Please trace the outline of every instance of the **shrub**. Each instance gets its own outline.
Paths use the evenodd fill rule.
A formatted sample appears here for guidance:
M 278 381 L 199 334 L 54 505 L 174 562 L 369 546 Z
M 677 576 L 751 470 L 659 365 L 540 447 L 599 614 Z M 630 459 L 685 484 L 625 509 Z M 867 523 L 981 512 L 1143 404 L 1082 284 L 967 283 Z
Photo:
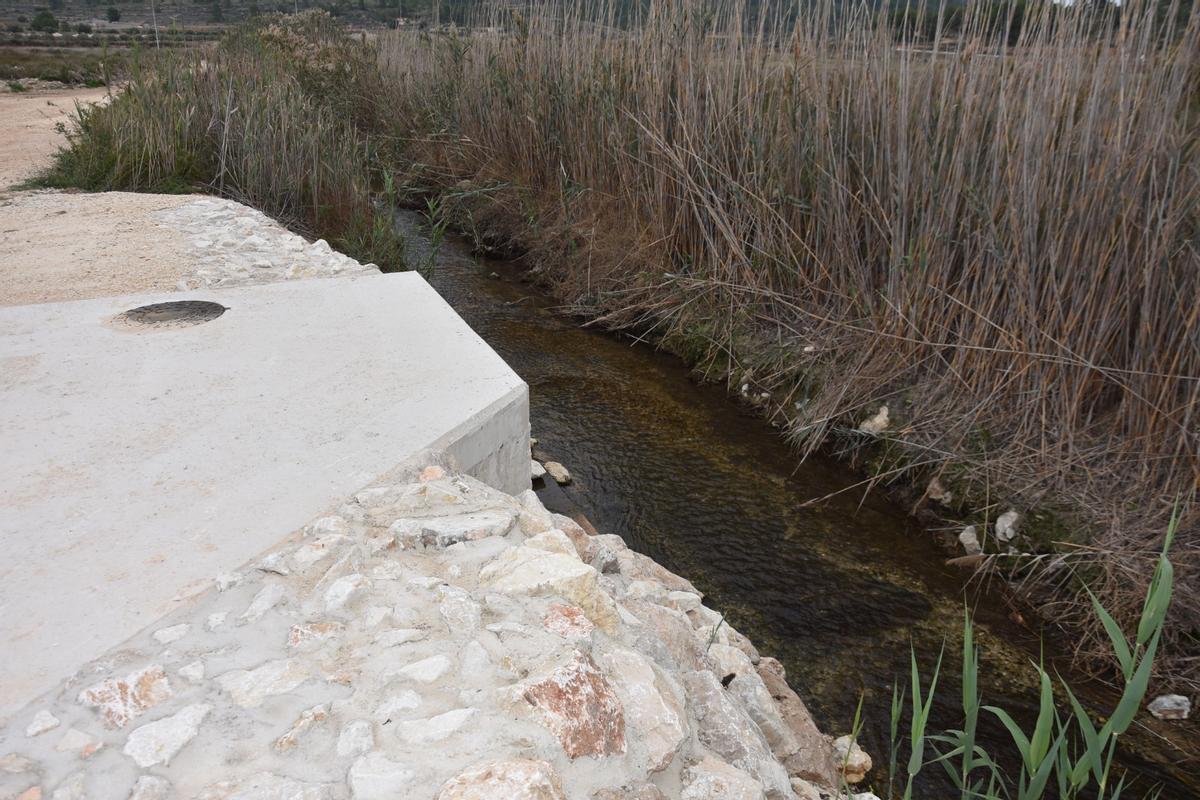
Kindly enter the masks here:
M 114 6 L 109 6 L 106 11 L 106 17 L 108 22 L 113 23 L 120 21 L 121 15 L 120 9 Z
M 59 21 L 50 10 L 41 10 L 36 13 L 30 24 L 30 29 L 37 32 L 50 33 L 57 32 L 59 28 Z

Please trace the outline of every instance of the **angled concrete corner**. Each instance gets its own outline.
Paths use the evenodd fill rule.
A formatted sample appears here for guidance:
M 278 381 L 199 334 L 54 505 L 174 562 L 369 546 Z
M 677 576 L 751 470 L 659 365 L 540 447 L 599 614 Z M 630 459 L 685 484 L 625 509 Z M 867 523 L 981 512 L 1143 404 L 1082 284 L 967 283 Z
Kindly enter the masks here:
M 0 458 L 0 537 L 7 555 L 0 565 L 0 718 L 208 586 L 214 576 L 251 559 L 341 499 L 423 452 L 443 452 L 452 466 L 510 493 L 529 488 L 527 386 L 417 274 L 402 274 L 307 280 L 247 287 L 0 308 L 0 422 L 5 436 Z M 182 327 L 136 328 L 112 322 L 123 311 L 146 304 L 193 299 L 217 302 L 228 309 L 212 321 Z

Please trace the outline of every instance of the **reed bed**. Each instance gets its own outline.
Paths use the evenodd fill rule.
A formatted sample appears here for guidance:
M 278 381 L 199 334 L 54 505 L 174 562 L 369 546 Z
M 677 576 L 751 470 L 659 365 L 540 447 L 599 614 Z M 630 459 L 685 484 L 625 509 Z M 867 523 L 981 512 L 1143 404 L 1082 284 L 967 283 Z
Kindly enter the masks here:
M 1199 13 L 1174 5 L 1127 3 L 1124 7 L 1002 6 L 967 3 L 953 39 L 944 33 L 936 10 L 897 28 L 897 11 L 818 1 L 755 16 L 740 2 L 679 0 L 632 12 L 627 6 L 547 3 L 481 12 L 470 33 L 394 32 L 379 41 L 380 103 L 408 185 L 430 193 L 483 243 L 518 248 L 571 307 L 600 323 L 658 340 L 761 406 L 803 452 L 830 445 L 873 465 L 877 480 L 939 481 L 954 490 L 953 512 L 987 524 L 1010 506 L 1027 512 L 1017 557 L 988 541 L 990 563 L 1016 572 L 1046 618 L 1079 628 L 1079 655 L 1111 664 L 1111 648 L 1079 583 L 1085 580 L 1123 625 L 1136 624 L 1173 508 L 1183 509 L 1174 554 L 1181 589 L 1163 638 L 1160 663 L 1177 690 L 1200 689 L 1200 530 L 1193 504 L 1200 477 L 1200 258 L 1197 249 L 1200 161 L 1197 157 Z M 857 431 L 885 403 L 890 425 L 878 437 Z
M 372 203 L 372 158 L 366 137 L 346 112 L 347 92 L 338 91 L 359 81 L 355 68 L 373 68 L 373 57 L 320 15 L 289 19 L 277 18 L 234 32 L 216 48 L 144 54 L 132 65 L 129 82 L 109 104 L 79 110 L 66 147 L 44 182 L 52 186 L 72 186 L 90 189 L 173 192 L 206 191 L 243 201 L 311 235 L 322 236 L 357 258 L 398 269 L 402 248 L 387 216 L 380 217 Z

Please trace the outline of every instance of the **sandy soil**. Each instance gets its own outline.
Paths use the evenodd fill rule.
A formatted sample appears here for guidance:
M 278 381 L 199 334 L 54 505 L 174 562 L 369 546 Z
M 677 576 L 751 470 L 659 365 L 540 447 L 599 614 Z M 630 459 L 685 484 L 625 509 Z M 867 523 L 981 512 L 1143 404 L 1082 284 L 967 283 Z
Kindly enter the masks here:
M 47 192 L 21 192 L 0 199 L 0 306 L 50 302 L 175 289 L 192 267 L 185 237 L 161 225 L 155 218 L 156 212 L 194 201 L 195 197 L 124 193 L 83 194 Z
M 175 289 L 189 269 L 185 237 L 159 224 L 153 216 L 160 210 L 177 207 L 195 198 L 125 193 L 92 194 L 0 191 L 0 306 L 82 299 L 100 296 Z M 71 90 L 0 94 L 0 190 L 30 178 L 46 166 L 64 139 L 55 126 L 66 121 L 78 103 L 99 102 L 108 94 L 106 89 L 75 89 Z
M 49 158 L 62 143 L 63 137 L 54 129 L 57 124 L 66 122 L 69 114 L 74 111 L 76 102 L 84 103 L 97 102 L 106 96 L 107 88 L 77 89 L 49 92 L 11 93 L 0 94 L 0 189 L 6 188 L 32 177 L 49 162 Z

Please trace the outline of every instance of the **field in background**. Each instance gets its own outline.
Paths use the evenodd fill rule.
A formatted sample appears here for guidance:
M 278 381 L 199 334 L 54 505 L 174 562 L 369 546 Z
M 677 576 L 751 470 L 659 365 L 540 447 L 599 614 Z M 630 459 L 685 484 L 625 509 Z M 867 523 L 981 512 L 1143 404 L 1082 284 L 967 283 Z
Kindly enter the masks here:
M 603 324 L 658 340 L 759 407 L 805 451 L 825 445 L 861 462 L 877 479 L 923 486 L 935 475 L 954 496 L 937 514 L 989 525 L 1010 506 L 1024 512 L 1015 554 L 985 535 L 992 566 L 1013 571 L 1048 620 L 1074 628 L 1081 655 L 1112 658 L 1081 587 L 1086 581 L 1127 628 L 1137 620 L 1171 510 L 1180 503 L 1184 514 L 1173 553 L 1179 586 L 1159 660 L 1173 691 L 1200 689 L 1200 532 L 1193 500 L 1200 475 L 1200 261 L 1196 249 L 1200 184 L 1197 92 L 1200 15 L 1169 7 L 1081 8 L 967 5 L 950 38 L 932 21 L 823 2 L 798 16 L 750 17 L 739 4 L 682 3 L 637 16 L 626 7 L 544 6 L 486 12 L 465 33 L 400 31 L 363 43 L 318 16 L 265 20 L 228 38 L 214 52 L 176 51 L 135 72 L 127 91 L 111 106 L 86 112 L 51 182 L 97 189 L 208 190 L 235 197 L 332 240 L 360 259 L 398 266 L 391 204 L 420 198 L 440 221 L 452 220 L 486 246 L 517 251 L 573 308 Z M 889 423 L 878 436 L 857 430 L 886 403 Z

